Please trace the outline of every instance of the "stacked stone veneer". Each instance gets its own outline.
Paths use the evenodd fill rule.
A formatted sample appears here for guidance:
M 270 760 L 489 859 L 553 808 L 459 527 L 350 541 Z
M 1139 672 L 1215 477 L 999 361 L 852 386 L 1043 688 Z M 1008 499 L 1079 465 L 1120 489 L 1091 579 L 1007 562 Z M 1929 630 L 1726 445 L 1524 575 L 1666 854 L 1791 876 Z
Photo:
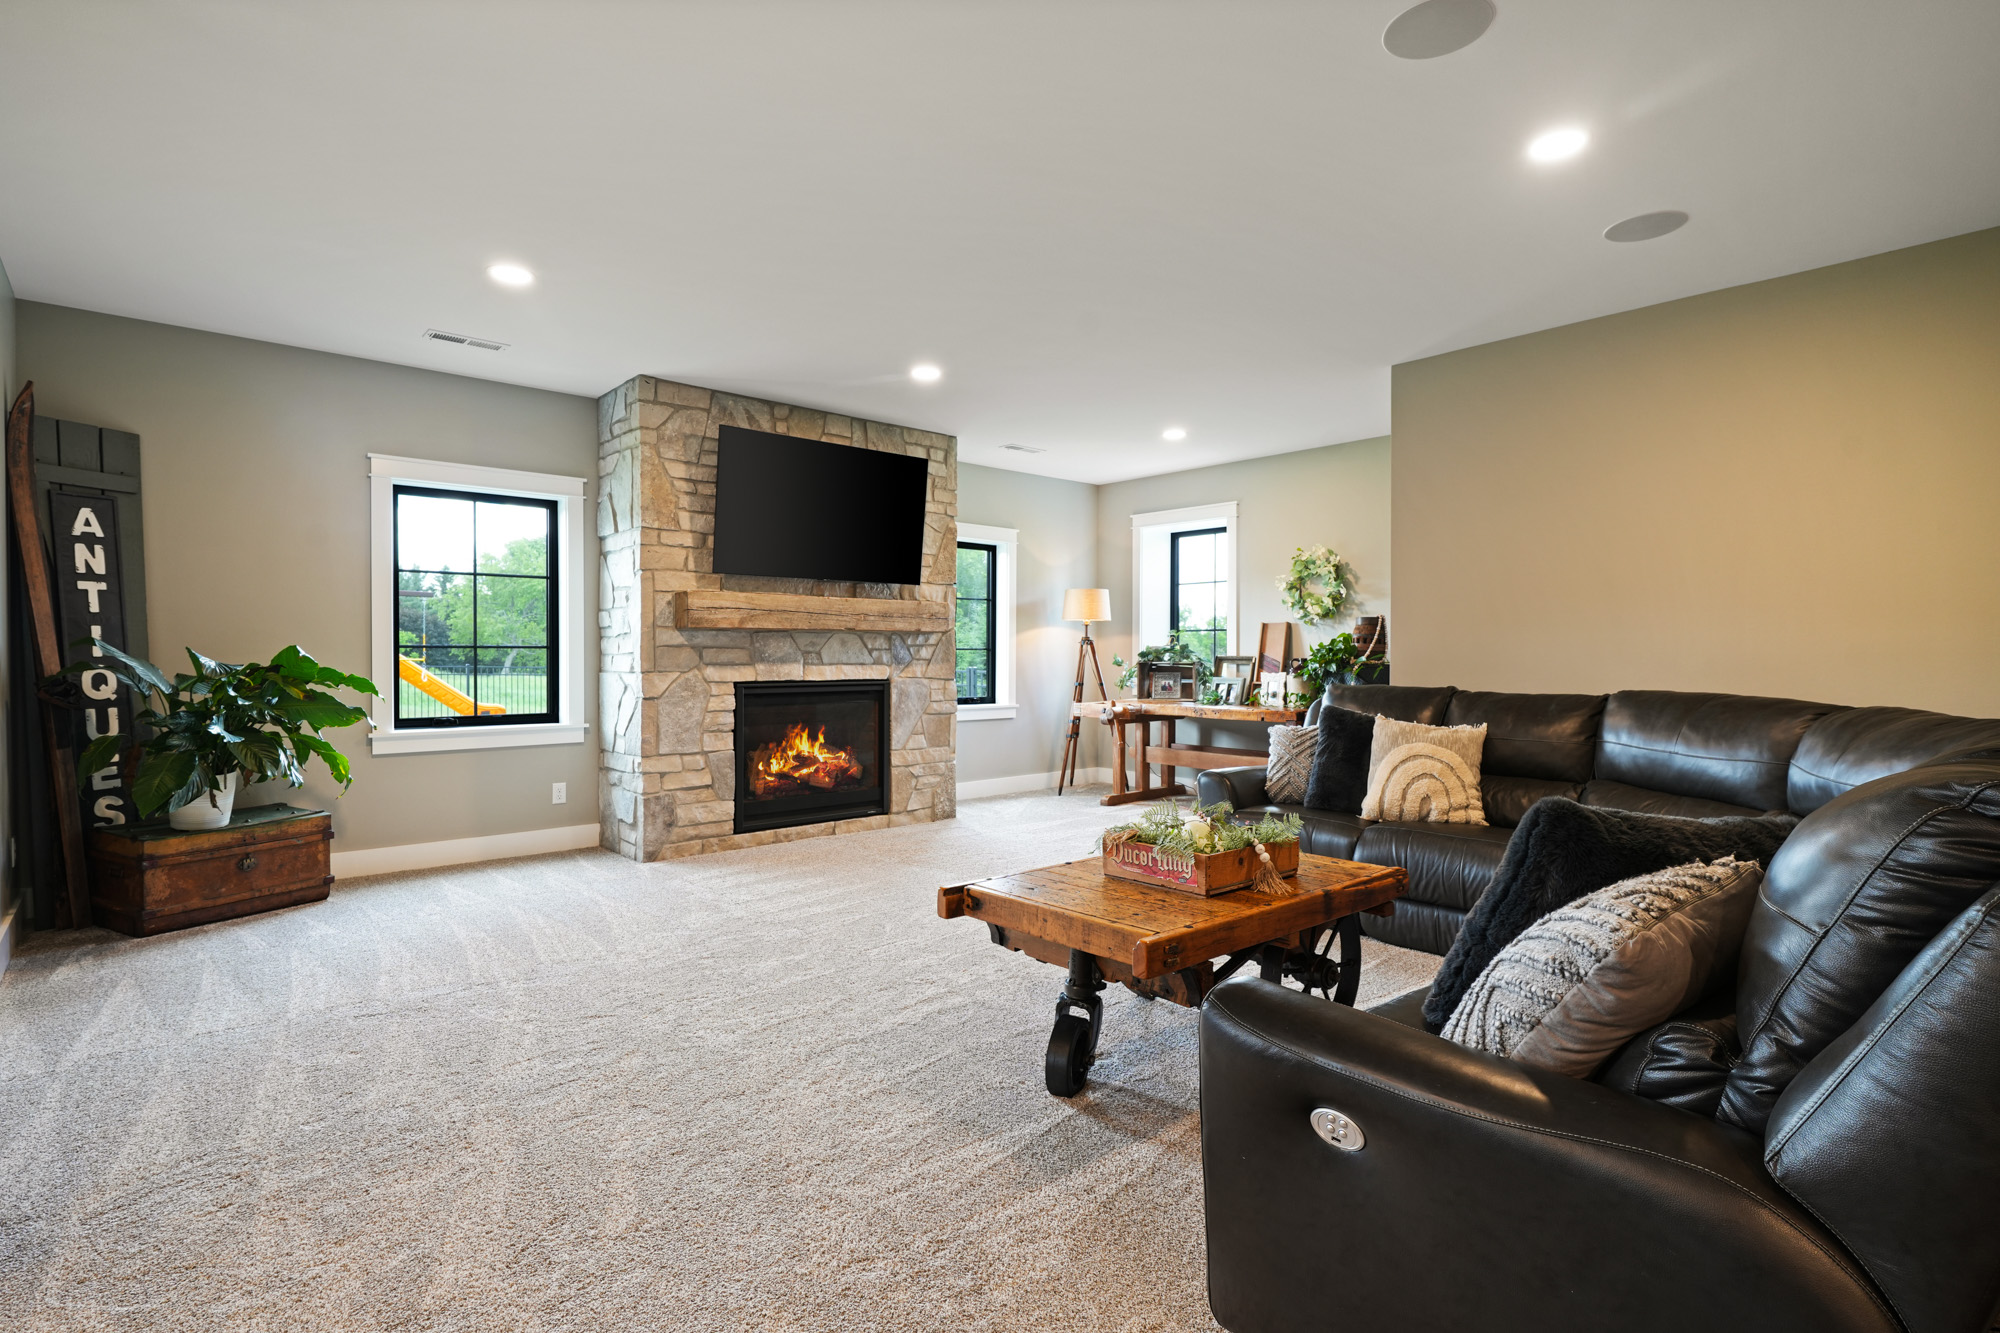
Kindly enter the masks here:
M 635 859 L 654 860 L 821 834 L 947 818 L 955 814 L 955 651 L 951 632 L 905 634 L 827 630 L 681 630 L 674 627 L 673 593 L 701 589 L 940 601 L 949 609 L 955 593 L 956 439 L 947 436 L 640 376 L 600 398 L 601 845 Z M 717 431 L 725 424 L 928 458 L 930 477 L 924 545 L 926 580 L 918 587 L 717 576 L 712 570 Z M 734 685 L 750 680 L 892 680 L 890 814 L 748 834 L 734 834 Z

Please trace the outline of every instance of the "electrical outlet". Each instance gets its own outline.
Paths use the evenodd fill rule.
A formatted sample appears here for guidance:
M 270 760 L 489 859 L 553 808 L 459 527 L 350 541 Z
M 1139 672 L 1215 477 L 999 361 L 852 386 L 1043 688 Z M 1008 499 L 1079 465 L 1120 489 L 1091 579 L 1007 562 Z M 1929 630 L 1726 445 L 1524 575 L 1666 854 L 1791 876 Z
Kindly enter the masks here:
M 552 804 L 566 804 L 566 783 L 558 782 L 552 785 Z

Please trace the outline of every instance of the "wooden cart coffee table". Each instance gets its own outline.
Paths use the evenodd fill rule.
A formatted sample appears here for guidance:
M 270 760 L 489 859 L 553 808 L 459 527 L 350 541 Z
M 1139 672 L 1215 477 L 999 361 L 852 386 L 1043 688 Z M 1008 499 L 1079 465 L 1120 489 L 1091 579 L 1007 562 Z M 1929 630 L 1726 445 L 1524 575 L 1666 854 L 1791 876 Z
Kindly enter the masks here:
M 939 889 L 938 913 L 945 920 L 966 915 L 986 922 L 992 942 L 1069 969 L 1044 1061 L 1048 1091 L 1066 1097 L 1082 1089 L 1094 1057 L 1103 1013 L 1099 994 L 1108 980 L 1120 982 L 1142 995 L 1197 1007 L 1210 988 L 1256 957 L 1266 980 L 1292 977 L 1336 1002 L 1352 1004 L 1360 978 L 1359 912 L 1389 915 L 1407 883 L 1404 869 L 1302 854 L 1295 895 L 1275 896 L 1249 888 L 1207 898 L 1103 875 L 1098 857 Z

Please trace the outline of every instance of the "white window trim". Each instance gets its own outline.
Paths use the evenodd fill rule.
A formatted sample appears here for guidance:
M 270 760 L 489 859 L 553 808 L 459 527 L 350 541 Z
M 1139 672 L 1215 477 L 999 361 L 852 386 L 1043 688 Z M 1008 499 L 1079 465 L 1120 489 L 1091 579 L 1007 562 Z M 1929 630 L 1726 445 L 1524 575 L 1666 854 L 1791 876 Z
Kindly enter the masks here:
M 585 631 L 582 594 L 585 559 L 579 528 L 583 516 L 584 478 L 424 460 L 370 453 L 372 674 L 385 696 L 374 701 L 375 730 L 369 738 L 373 754 L 382 755 L 583 743 L 589 730 L 583 720 L 578 646 Z M 463 728 L 395 728 L 393 699 L 397 683 L 393 527 L 393 487 L 399 483 L 458 489 L 489 494 L 507 494 L 555 501 L 560 617 L 557 658 L 560 680 L 557 723 Z
M 1015 693 L 1016 575 L 1018 529 L 959 523 L 956 541 L 993 545 L 996 549 L 994 597 L 994 638 L 995 702 L 988 704 L 961 704 L 956 707 L 959 721 L 1012 719 L 1019 712 Z
M 1228 655 L 1236 654 L 1239 635 L 1240 586 L 1237 577 L 1237 533 L 1238 501 L 1132 514 L 1133 568 L 1133 650 L 1166 642 L 1170 628 L 1167 624 L 1170 599 L 1171 558 L 1167 543 L 1173 533 L 1215 527 L 1219 520 L 1224 530 L 1225 593 Z M 1156 561 L 1146 559 L 1150 549 Z

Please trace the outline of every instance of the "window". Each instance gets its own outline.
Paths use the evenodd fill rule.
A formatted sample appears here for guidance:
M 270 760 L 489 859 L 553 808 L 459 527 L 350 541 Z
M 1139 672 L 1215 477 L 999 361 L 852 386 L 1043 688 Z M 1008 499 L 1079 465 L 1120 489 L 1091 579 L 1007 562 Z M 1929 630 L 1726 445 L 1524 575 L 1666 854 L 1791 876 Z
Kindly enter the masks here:
M 585 482 L 578 478 L 370 455 L 373 539 L 374 679 L 387 697 L 375 702 L 375 754 L 583 742 L 586 733 L 577 685 L 588 660 L 577 657 L 587 609 L 577 575 L 590 567 L 577 542 Z
M 1170 537 L 1169 622 L 1173 639 L 1191 648 L 1200 658 L 1210 661 L 1226 652 L 1228 623 L 1223 611 L 1227 588 L 1221 550 L 1226 532 L 1222 527 L 1173 532 Z
M 553 631 L 560 619 L 554 501 L 397 485 L 394 490 L 398 662 L 393 721 L 398 728 L 545 723 L 556 720 L 560 678 Z
M 958 524 L 957 571 L 957 647 L 956 668 L 959 721 L 969 721 L 1015 718 L 1015 568 L 1018 534 L 1016 529 L 963 523 Z
M 1143 647 L 1179 641 L 1207 659 L 1232 652 L 1237 641 L 1238 593 L 1235 578 L 1238 503 L 1231 501 L 1133 515 L 1133 646 Z
M 956 652 L 957 699 L 960 704 L 991 704 L 996 702 L 994 597 L 997 579 L 997 550 L 992 544 L 960 542 L 957 547 Z

